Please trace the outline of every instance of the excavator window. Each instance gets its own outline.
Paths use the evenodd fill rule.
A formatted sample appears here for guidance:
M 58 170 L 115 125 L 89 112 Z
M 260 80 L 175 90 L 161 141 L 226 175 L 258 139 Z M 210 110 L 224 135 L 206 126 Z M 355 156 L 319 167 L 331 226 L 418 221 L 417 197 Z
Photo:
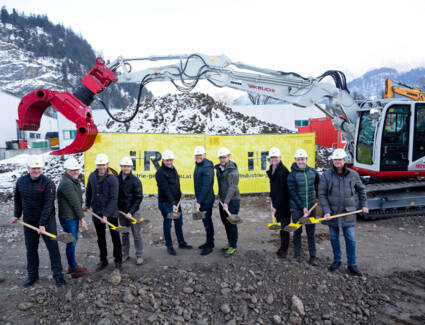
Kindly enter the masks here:
M 408 162 L 409 143 L 410 105 L 397 104 L 388 108 L 385 119 L 382 138 L 381 155 L 381 171 L 394 170 L 407 170 Z
M 414 135 L 413 158 L 413 162 L 421 158 L 425 157 L 425 103 L 417 103 L 415 111 L 415 126 Z
M 356 152 L 356 158 L 358 162 L 363 164 L 372 165 L 373 163 L 374 138 L 375 130 L 368 110 L 361 113 L 360 122 Z

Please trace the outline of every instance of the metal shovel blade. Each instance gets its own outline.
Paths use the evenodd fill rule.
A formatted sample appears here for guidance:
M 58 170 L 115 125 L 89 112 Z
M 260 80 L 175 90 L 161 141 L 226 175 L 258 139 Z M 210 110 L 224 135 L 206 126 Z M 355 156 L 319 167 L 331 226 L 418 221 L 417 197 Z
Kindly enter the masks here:
M 55 239 L 62 242 L 68 244 L 66 243 L 71 243 L 75 241 L 75 238 L 71 235 L 73 234 L 67 233 L 61 233 L 57 235 Z
M 269 231 L 279 231 L 283 228 L 281 228 L 281 223 L 274 222 L 269 224 L 268 223 L 268 227 Z
M 320 223 L 321 220 L 319 219 L 317 219 L 313 217 L 301 217 L 299 220 L 300 223 L 305 224 L 313 224 Z
M 287 225 L 284 229 L 284 231 L 289 232 L 293 232 L 300 228 L 303 225 L 299 223 L 294 224 L 296 223 L 291 223 Z
M 197 211 L 192 214 L 193 218 L 193 220 L 201 220 L 205 219 L 206 216 L 204 211 Z
M 179 219 L 181 215 L 181 213 L 179 212 L 173 212 L 175 211 L 171 212 L 167 215 L 168 220 L 169 219 Z
M 233 224 L 241 224 L 243 222 L 241 218 L 239 216 L 235 214 L 231 214 L 229 217 L 229 221 Z

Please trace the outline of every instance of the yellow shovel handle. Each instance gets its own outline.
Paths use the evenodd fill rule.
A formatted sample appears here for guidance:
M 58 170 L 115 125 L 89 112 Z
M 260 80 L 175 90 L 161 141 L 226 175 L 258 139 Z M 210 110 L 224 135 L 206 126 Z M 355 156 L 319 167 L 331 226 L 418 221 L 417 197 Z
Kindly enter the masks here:
M 98 215 L 91 210 L 86 210 L 99 220 L 103 222 L 103 219 Z M 114 225 L 107 221 L 106 220 L 106 224 L 112 229 L 113 229 L 113 230 L 117 228 L 118 227 Z
M 19 219 L 18 218 L 17 222 L 25 226 L 38 232 L 40 229 L 34 226 L 24 222 Z M 44 235 L 48 236 L 55 239 L 56 237 L 57 236 L 46 231 L 45 231 L 40 232 Z
M 127 217 L 129 216 L 125 213 L 121 211 L 118 212 L 121 213 L 123 216 L 132 221 L 133 224 L 136 224 L 138 222 L 137 219 L 136 219 L 133 217 Z

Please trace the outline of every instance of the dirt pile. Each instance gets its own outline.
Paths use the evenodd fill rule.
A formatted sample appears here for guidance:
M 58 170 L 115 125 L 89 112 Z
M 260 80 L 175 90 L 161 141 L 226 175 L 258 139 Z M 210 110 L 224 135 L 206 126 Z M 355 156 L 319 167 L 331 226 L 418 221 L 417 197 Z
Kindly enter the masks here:
M 271 259 L 256 251 L 248 251 L 243 254 L 238 254 L 229 262 L 195 266 L 181 265 L 177 268 L 164 266 L 156 270 L 144 271 L 136 277 L 123 273 L 117 285 L 111 284 L 112 273 L 95 274 L 77 281 L 69 281 L 69 285 L 61 292 L 52 286 L 28 291 L 28 295 L 24 302 L 32 304 L 27 312 L 40 317 L 39 321 L 45 324 L 118 324 L 124 322 L 139 324 L 315 324 L 364 324 L 379 323 L 392 315 L 390 311 L 394 292 L 388 289 L 389 279 L 381 279 L 370 277 L 351 277 L 340 272 L 321 272 L 322 268 L 314 268 L 305 263 L 291 263 L 274 258 Z M 421 320 L 419 313 L 415 320 Z

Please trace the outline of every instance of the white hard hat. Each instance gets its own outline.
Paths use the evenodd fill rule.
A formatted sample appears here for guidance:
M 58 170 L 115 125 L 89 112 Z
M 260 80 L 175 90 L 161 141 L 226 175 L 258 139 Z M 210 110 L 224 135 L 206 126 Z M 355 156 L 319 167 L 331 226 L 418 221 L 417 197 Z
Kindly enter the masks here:
M 330 159 L 343 159 L 347 157 L 347 155 L 345 151 L 345 150 L 338 148 L 339 149 L 335 149 L 332 154 L 329 158 Z
M 281 153 L 279 148 L 274 147 L 270 149 L 269 152 L 269 157 L 281 157 Z
M 96 156 L 95 163 L 96 165 L 105 164 L 109 163 L 109 159 L 107 155 L 102 153 Z
M 199 146 L 195 147 L 194 151 L 194 155 L 202 155 L 206 154 L 205 148 L 202 146 Z
M 123 157 L 121 160 L 120 165 L 123 166 L 133 166 L 133 162 L 131 158 L 129 157 Z
M 295 160 L 297 158 L 308 158 L 308 156 L 307 152 L 303 149 L 297 149 L 294 156 Z
M 175 159 L 175 157 L 172 151 L 170 150 L 165 150 L 162 154 L 162 160 Z
M 64 163 L 64 169 L 71 170 L 79 170 L 80 168 L 80 166 L 78 162 L 75 158 L 68 158 Z
M 44 162 L 42 157 L 40 156 L 34 155 L 29 157 L 27 162 L 27 166 L 31 168 L 43 168 L 44 166 Z
M 230 150 L 224 147 L 223 147 L 219 149 L 218 152 L 218 157 L 220 157 L 227 156 L 231 154 Z

